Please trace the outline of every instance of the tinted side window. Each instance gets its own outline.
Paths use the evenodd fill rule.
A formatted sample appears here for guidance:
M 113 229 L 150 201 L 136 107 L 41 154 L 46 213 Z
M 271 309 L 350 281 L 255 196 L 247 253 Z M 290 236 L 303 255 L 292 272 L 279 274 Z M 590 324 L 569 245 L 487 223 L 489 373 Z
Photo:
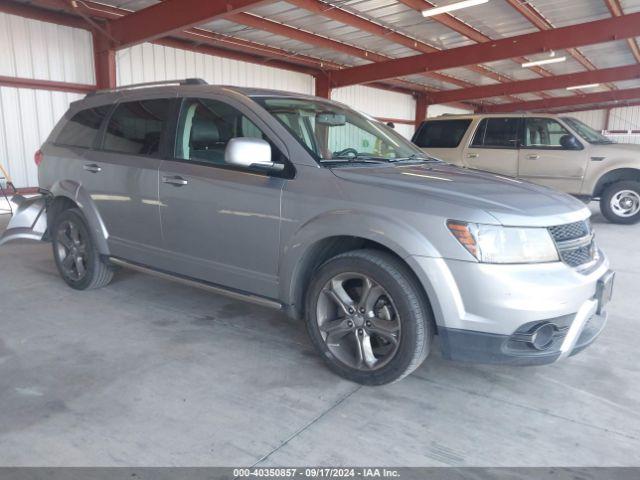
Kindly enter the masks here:
M 457 148 L 462 140 L 472 120 L 461 120 L 441 120 L 424 122 L 422 126 L 417 133 L 413 141 L 418 146 L 422 148 Z
M 225 165 L 225 151 L 227 144 L 232 138 L 241 137 L 259 138 L 269 141 L 265 134 L 248 118 L 235 108 L 225 103 L 210 99 L 187 99 L 182 107 L 176 139 L 176 158 L 188 160 L 201 161 L 221 165 Z M 272 144 L 272 151 L 275 157 L 276 150 Z M 279 160 L 274 157 L 274 162 Z
M 477 130 L 472 143 L 472 147 L 499 148 L 516 148 L 518 140 L 518 132 L 520 124 L 520 118 L 489 118 L 482 120 Z
M 166 124 L 171 103 L 171 99 L 155 99 L 122 103 L 117 106 L 108 123 L 103 146 L 104 150 L 133 154 L 155 156 L 159 155 L 160 142 L 163 130 Z
M 109 110 L 111 106 L 103 106 L 81 111 L 75 114 L 64 126 L 56 139 L 55 143 L 63 145 L 87 148 L 92 147 L 102 122 Z

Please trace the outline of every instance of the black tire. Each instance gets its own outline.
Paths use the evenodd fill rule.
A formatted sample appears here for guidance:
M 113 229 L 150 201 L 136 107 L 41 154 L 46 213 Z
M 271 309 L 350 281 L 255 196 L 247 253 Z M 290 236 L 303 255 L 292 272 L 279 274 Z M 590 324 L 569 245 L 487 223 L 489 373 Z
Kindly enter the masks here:
M 59 272 L 64 281 L 71 287 L 78 290 L 86 290 L 99 288 L 108 284 L 113 276 L 113 271 L 106 259 L 102 258 L 96 247 L 95 243 L 82 213 L 79 208 L 72 208 L 63 211 L 55 217 L 50 233 L 53 247 L 53 255 Z M 81 258 L 77 262 L 76 258 Z
M 634 224 L 640 221 L 640 206 L 637 205 L 640 200 L 640 182 L 630 180 L 617 182 L 607 187 L 602 194 L 600 202 L 600 208 L 602 213 L 610 222 L 620 224 Z M 628 201 L 631 206 L 627 211 L 631 214 L 626 216 L 622 213 L 626 210 L 620 208 L 622 202 L 624 207 L 624 201 Z M 616 200 L 617 195 L 623 195 L 622 200 Z M 618 203 L 618 209 L 613 207 L 613 203 Z M 623 192 L 628 192 L 625 197 Z
M 312 342 L 330 369 L 339 375 L 351 381 L 365 385 L 380 385 L 398 381 L 413 372 L 428 356 L 434 331 L 434 321 L 425 293 L 415 277 L 405 264 L 390 254 L 375 250 L 356 250 L 339 255 L 329 260 L 317 269 L 312 279 L 306 295 L 305 321 Z M 356 348 L 360 351 L 360 369 L 342 361 L 333 353 L 324 337 L 318 320 L 319 302 L 328 302 L 320 299 L 327 293 L 327 286 L 338 277 L 356 274 L 365 276 L 370 279 L 389 296 L 394 310 L 394 318 L 398 325 L 398 339 L 395 343 L 395 353 L 378 368 L 373 370 L 367 365 L 363 370 L 361 346 Z M 357 341 L 361 330 L 356 324 L 356 331 L 347 333 L 339 342 Z M 346 316 L 327 323 L 332 325 L 339 321 L 343 324 L 350 317 L 338 307 L 338 316 Z M 380 341 L 373 332 L 367 332 L 368 341 L 379 345 Z M 363 313 L 359 322 L 368 317 Z M 332 341 L 332 349 L 337 347 Z M 379 298 L 387 298 L 384 294 Z M 319 304 L 322 312 L 323 304 Z

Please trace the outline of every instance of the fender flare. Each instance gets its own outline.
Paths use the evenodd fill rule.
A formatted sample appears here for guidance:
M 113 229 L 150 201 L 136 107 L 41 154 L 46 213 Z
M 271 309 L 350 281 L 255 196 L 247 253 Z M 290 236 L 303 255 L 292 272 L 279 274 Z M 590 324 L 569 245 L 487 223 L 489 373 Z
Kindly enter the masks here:
M 305 222 L 283 247 L 279 266 L 280 296 L 285 305 L 295 305 L 297 289 L 308 265 L 306 261 L 314 252 L 314 247 L 326 240 L 337 237 L 352 237 L 375 242 L 387 248 L 403 259 L 418 278 L 422 281 L 421 277 L 414 271 L 415 264 L 409 260 L 411 256 L 441 257 L 439 253 L 427 238 L 412 226 L 382 215 L 349 209 L 325 212 Z
M 57 182 L 51 187 L 50 191 L 54 199 L 60 197 L 64 197 L 69 199 L 78 205 L 86 219 L 100 254 L 109 256 L 110 253 L 107 241 L 109 234 L 96 206 L 88 192 L 84 189 L 80 183 L 69 180 L 62 180 Z

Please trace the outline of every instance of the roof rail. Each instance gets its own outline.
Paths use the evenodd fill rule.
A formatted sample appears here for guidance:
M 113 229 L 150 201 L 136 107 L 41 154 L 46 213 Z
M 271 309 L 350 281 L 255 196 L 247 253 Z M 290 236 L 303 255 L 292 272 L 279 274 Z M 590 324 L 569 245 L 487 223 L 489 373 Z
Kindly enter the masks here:
M 172 85 L 207 85 L 208 83 L 204 79 L 198 78 L 187 78 L 185 79 L 171 80 L 148 82 L 121 86 L 110 89 L 101 89 L 87 94 L 87 97 L 102 93 L 119 92 L 121 91 L 132 90 L 140 88 L 145 88 L 157 86 Z

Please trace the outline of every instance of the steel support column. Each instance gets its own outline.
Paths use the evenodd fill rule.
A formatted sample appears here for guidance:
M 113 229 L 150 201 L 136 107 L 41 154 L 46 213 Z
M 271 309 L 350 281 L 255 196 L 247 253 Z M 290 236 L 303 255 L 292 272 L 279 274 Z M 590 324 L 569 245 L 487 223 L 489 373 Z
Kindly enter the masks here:
M 116 72 L 115 49 L 110 41 L 103 33 L 93 31 L 94 64 L 96 81 L 96 85 L 98 89 L 108 89 L 116 87 Z
M 428 105 L 427 98 L 425 94 L 419 93 L 421 94 L 416 95 L 415 125 L 416 129 L 427 117 L 427 111 Z

